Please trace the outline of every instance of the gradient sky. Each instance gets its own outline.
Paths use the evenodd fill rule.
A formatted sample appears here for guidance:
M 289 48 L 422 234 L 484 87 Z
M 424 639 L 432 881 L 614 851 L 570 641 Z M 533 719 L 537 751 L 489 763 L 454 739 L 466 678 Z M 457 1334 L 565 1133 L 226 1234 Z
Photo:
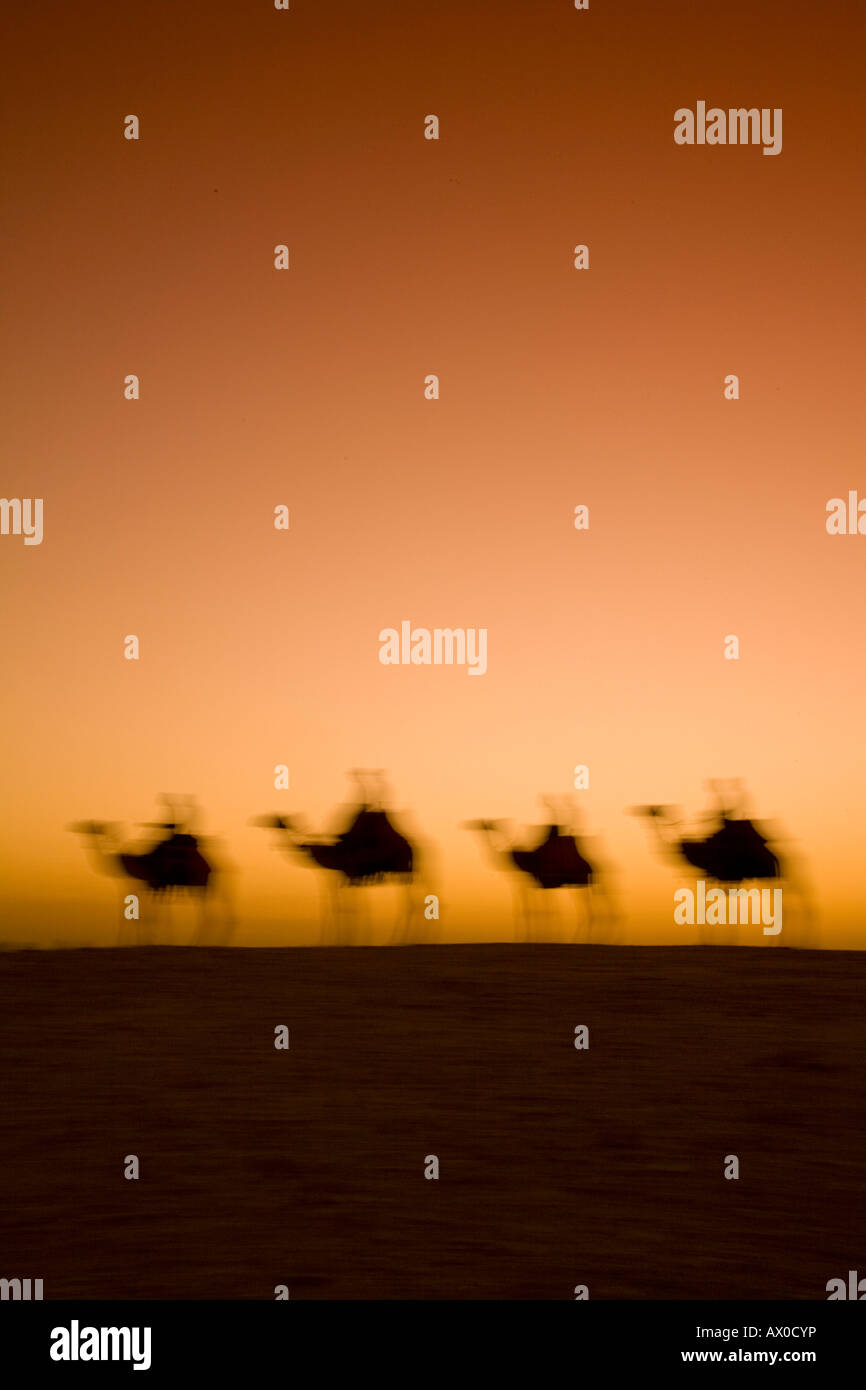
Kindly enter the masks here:
M 632 941 L 685 939 L 671 921 L 676 872 L 658 861 L 627 805 L 652 800 L 706 810 L 705 778 L 744 777 L 757 815 L 779 824 L 804 857 L 820 905 L 822 945 L 863 945 L 865 794 L 863 609 L 866 537 L 829 537 L 825 502 L 866 484 L 863 460 L 863 8 L 853 3 L 592 3 L 585 14 L 557 3 L 301 3 L 281 13 L 263 2 L 19 7 L 4 20 L 2 277 L 5 310 L 3 495 L 44 497 L 44 544 L 0 536 L 4 602 L 3 937 L 48 943 L 112 938 L 117 892 L 89 869 L 70 820 L 150 821 L 159 791 L 195 792 L 238 872 L 243 943 L 312 940 L 319 894 L 316 873 L 277 854 L 250 815 L 300 810 L 317 827 L 348 797 L 348 767 L 386 767 L 397 803 L 436 849 L 446 939 L 490 939 L 511 929 L 509 887 L 458 823 L 476 815 L 539 822 L 538 793 L 569 793 L 575 763 L 591 768 L 584 820 L 616 868 Z M 401 623 L 488 628 L 489 672 L 380 665 L 378 632 Z M 784 109 L 784 151 L 675 146 L 673 111 L 697 103 Z M 274 764 L 290 765 L 290 791 L 273 791 Z M 124 634 L 140 636 L 141 661 L 123 660 Z M 140 375 L 142 400 L 123 400 L 124 376 Z M 740 662 L 723 660 L 725 634 L 740 636 Z M 292 269 L 273 269 L 273 247 L 288 243 Z M 574 244 L 590 246 L 590 270 L 572 268 Z M 290 506 L 291 530 L 272 529 L 276 504 Z M 591 507 L 589 533 L 572 527 L 577 503 Z M 723 399 L 726 374 L 740 375 L 741 400 Z M 140 116 L 140 141 L 122 138 L 126 114 Z M 440 375 L 441 400 L 424 400 L 426 374 Z M 440 117 L 439 142 L 422 138 L 427 113 Z

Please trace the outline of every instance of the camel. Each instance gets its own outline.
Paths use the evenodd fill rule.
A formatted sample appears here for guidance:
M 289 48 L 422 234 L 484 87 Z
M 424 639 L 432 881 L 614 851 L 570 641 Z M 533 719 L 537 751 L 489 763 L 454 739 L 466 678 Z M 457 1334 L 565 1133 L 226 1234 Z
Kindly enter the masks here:
M 330 914 L 335 944 L 354 944 L 354 915 L 345 900 L 346 890 L 375 884 L 396 883 L 404 886 L 403 908 L 392 938 L 392 944 L 408 944 L 411 925 L 417 911 L 418 847 L 395 827 L 393 812 L 385 811 L 382 775 L 379 771 L 355 770 L 350 774 L 358 784 L 359 800 L 345 829 L 334 837 L 313 836 L 304 829 L 298 817 L 274 815 L 256 818 L 252 824 L 281 831 L 284 845 L 291 853 L 303 856 L 328 874 L 330 893 Z M 323 911 L 322 942 L 328 937 L 328 913 Z
M 674 808 L 661 806 L 637 807 L 637 814 L 644 814 L 651 823 L 663 848 L 674 851 L 690 865 L 721 884 L 777 879 L 782 876 L 780 860 L 769 847 L 769 843 L 752 821 L 744 818 L 724 818 L 722 826 L 706 838 L 674 834 L 681 823 L 674 815 Z
M 167 806 L 169 817 L 167 821 L 147 824 L 141 828 L 162 831 L 162 837 L 145 849 L 124 849 L 120 826 L 95 821 L 79 822 L 69 827 L 74 832 L 84 836 L 96 866 L 102 872 L 114 876 L 120 875 L 143 885 L 151 912 L 141 914 L 138 927 L 138 944 L 146 944 L 145 917 L 157 919 L 160 910 L 173 896 L 186 892 L 201 905 L 195 944 L 203 944 L 210 934 L 212 919 L 209 911 L 218 877 L 215 867 L 201 852 L 198 839 L 188 831 L 193 809 L 193 798 L 160 797 Z M 233 928 L 232 914 L 226 899 L 224 906 L 223 939 L 227 940 Z
M 755 822 L 743 815 L 744 795 L 740 781 L 729 783 L 710 782 L 707 787 L 716 795 L 717 809 L 710 819 L 717 828 L 705 836 L 681 834 L 682 820 L 675 807 L 656 805 L 630 807 L 631 813 L 645 818 L 651 826 L 658 843 L 667 857 L 682 860 L 702 873 L 705 878 L 723 887 L 783 879 L 794 893 L 801 911 L 803 929 L 808 932 L 811 920 L 811 911 L 805 883 L 789 857 L 785 863 L 771 848 L 769 841 Z M 708 933 L 702 932 L 699 937 L 703 943 L 710 939 Z
M 548 797 L 540 799 L 549 811 L 549 823 L 544 827 L 541 839 L 532 847 L 517 847 L 511 843 L 506 822 L 494 820 L 477 820 L 464 823 L 463 828 L 481 833 L 498 867 L 518 871 L 515 907 L 516 933 L 519 938 L 522 922 L 526 940 L 536 939 L 529 894 L 533 886 L 540 890 L 566 888 L 573 889 L 577 920 L 575 942 L 583 936 L 589 941 L 598 914 L 593 910 L 593 893 L 607 892 L 598 870 L 581 853 L 580 844 L 571 827 L 574 814 L 573 803 L 559 798 Z M 612 922 L 614 914 L 608 897 L 607 918 Z

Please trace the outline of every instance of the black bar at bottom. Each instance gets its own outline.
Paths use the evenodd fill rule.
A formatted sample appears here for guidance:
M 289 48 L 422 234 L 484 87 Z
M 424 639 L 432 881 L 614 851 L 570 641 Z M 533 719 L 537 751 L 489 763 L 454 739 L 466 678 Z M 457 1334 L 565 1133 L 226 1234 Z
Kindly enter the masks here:
M 487 1384 L 500 1367 L 510 1381 L 524 1374 L 536 1385 L 557 1382 L 563 1370 L 600 1374 L 639 1370 L 649 1374 L 684 1365 L 805 1365 L 822 1374 L 857 1369 L 862 1352 L 865 1311 L 844 1302 L 575 1302 L 566 1310 L 536 1303 L 508 1307 L 505 1323 L 497 1303 L 343 1303 L 288 1300 L 284 1302 L 5 1302 L 0 1305 L 0 1374 L 6 1379 L 14 1366 L 18 1380 L 46 1375 L 60 1383 L 72 1374 L 98 1378 L 107 1367 L 115 1378 L 127 1375 L 143 1384 L 194 1372 L 197 1386 L 240 1372 L 259 1385 L 263 1374 L 295 1376 L 307 1383 L 338 1374 L 393 1377 L 404 1383 L 428 1383 L 432 1373 L 452 1378 L 456 1369 L 483 1371 Z M 566 1358 L 558 1374 L 551 1358 Z

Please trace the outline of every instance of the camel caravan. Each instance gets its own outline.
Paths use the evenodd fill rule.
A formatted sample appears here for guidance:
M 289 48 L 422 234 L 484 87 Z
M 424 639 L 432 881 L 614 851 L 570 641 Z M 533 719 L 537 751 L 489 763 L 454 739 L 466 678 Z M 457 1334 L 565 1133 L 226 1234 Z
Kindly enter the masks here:
M 330 834 L 311 832 L 299 815 L 266 815 L 253 818 L 249 824 L 275 833 L 275 846 L 318 872 L 322 886 L 321 944 L 351 946 L 374 934 L 375 922 L 367 903 L 374 885 L 395 887 L 398 904 L 390 944 L 427 944 L 436 938 L 440 899 L 432 886 L 431 851 L 388 804 L 382 771 L 354 770 L 356 800 L 343 815 L 342 828 Z M 463 822 L 463 828 L 480 835 L 491 863 L 509 874 L 514 890 L 515 939 L 529 942 L 569 939 L 577 943 L 608 944 L 622 939 L 623 917 L 612 888 L 612 875 L 595 844 L 578 829 L 574 798 L 541 797 L 547 820 L 532 836 L 515 836 L 506 820 L 482 819 Z M 183 898 L 198 905 L 194 944 L 230 944 L 235 925 L 228 863 L 215 844 L 192 833 L 196 805 L 191 797 L 162 797 L 167 817 L 140 827 L 156 833 L 141 845 L 129 846 L 119 826 L 92 821 L 74 824 L 98 869 L 125 882 L 122 940 L 146 945 L 155 923 L 166 920 L 172 903 Z M 757 824 L 745 814 L 741 783 L 708 783 L 717 801 L 707 834 L 684 834 L 676 808 L 652 804 L 630 808 L 630 813 L 643 817 L 668 862 L 698 873 L 703 903 L 707 887 L 744 894 L 745 885 L 786 884 L 799 921 L 798 944 L 806 944 L 812 908 L 800 873 L 774 849 Z M 720 939 L 718 934 L 701 932 L 700 944 Z M 551 904 L 558 893 L 561 915 L 556 919 Z M 564 926 L 560 906 L 569 899 Z

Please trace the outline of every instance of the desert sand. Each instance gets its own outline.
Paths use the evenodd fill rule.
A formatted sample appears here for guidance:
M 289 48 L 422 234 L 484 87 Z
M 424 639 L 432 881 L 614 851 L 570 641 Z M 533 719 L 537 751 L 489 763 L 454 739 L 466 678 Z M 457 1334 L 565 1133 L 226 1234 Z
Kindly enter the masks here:
M 378 949 L 170 949 L 8 951 L 0 955 L 2 1018 L 2 1275 L 44 1279 L 45 1299 L 271 1299 L 283 1283 L 293 1299 L 573 1299 L 575 1286 L 587 1285 L 590 1299 L 826 1299 L 826 1284 L 866 1259 L 865 954 L 767 948 L 661 948 L 467 945 Z M 140 1179 L 123 1178 L 125 1158 L 139 1157 Z M 273 1046 L 279 1024 L 290 1028 L 288 1051 Z M 739 1179 L 723 1177 L 728 1154 L 739 1157 Z M 428 1155 L 439 1158 L 439 1180 L 423 1176 Z M 589 1027 L 589 1049 L 573 1046 L 577 1026 Z

